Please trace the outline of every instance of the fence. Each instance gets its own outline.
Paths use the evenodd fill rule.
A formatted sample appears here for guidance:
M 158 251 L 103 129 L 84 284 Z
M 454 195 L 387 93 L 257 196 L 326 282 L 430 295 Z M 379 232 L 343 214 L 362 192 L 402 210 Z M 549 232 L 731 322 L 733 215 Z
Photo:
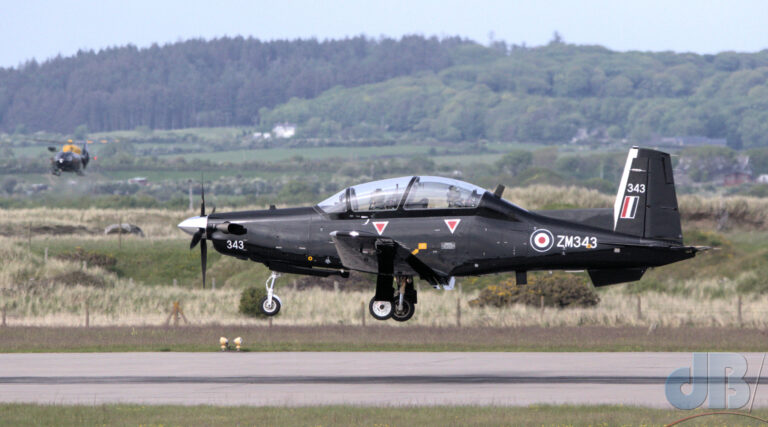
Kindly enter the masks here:
M 682 301 L 665 295 L 629 296 L 605 301 L 593 308 L 560 308 L 544 307 L 543 300 L 536 306 L 515 305 L 504 307 L 472 307 L 468 302 L 475 297 L 474 293 L 432 293 L 420 296 L 414 317 L 406 323 L 375 321 L 368 312 L 368 293 L 309 290 L 297 291 L 287 289 L 279 294 L 285 303 L 281 312 L 276 318 L 247 318 L 237 312 L 239 292 L 230 290 L 184 291 L 168 303 L 150 301 L 145 295 L 130 295 L 152 306 L 118 311 L 111 304 L 120 303 L 121 298 L 104 289 L 102 297 L 90 293 L 85 299 L 82 295 L 76 296 L 74 304 L 47 304 L 63 310 L 41 313 L 40 307 L 2 306 L 2 326 L 24 325 L 77 326 L 153 325 L 208 324 L 217 323 L 242 324 L 315 325 L 332 324 L 368 326 L 373 325 L 416 325 L 470 327 L 508 327 L 537 325 L 546 327 L 596 325 L 611 326 L 644 326 L 649 328 L 691 326 L 768 328 L 768 298 L 748 299 L 742 296 L 704 301 Z

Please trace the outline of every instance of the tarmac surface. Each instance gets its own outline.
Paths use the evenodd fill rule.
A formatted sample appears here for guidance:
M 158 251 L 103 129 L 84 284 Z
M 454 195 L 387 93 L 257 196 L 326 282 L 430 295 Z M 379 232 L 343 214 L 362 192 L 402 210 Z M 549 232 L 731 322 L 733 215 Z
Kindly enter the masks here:
M 147 404 L 297 406 L 340 404 L 387 406 L 410 405 L 520 405 L 543 404 L 615 404 L 670 407 L 665 394 L 666 379 L 674 370 L 692 365 L 692 353 L 497 353 L 339 352 L 229 353 L 81 353 L 0 354 L 0 401 L 67 404 L 136 403 Z M 762 353 L 744 354 L 748 364 L 746 379 L 754 397 L 754 407 L 768 407 L 768 366 L 761 373 Z

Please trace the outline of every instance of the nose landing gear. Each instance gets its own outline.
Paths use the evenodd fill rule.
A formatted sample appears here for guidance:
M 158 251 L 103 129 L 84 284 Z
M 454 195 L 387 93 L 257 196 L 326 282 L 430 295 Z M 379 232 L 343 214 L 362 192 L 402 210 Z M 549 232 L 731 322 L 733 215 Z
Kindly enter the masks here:
M 396 276 L 398 287 L 394 292 L 390 283 L 389 288 L 386 294 L 393 295 L 390 299 L 377 299 L 376 295 L 371 299 L 369 306 L 369 312 L 376 320 L 386 320 L 391 318 L 396 321 L 403 322 L 408 320 L 415 314 L 415 305 L 417 301 L 417 294 L 413 284 L 413 278 L 410 276 Z M 382 295 L 378 291 L 377 295 Z
M 281 308 L 281 302 L 278 296 L 273 293 L 274 284 L 276 280 L 281 275 L 273 271 L 265 284 L 267 292 L 267 295 L 261 299 L 260 308 L 263 314 L 267 316 L 274 316 L 278 314 Z

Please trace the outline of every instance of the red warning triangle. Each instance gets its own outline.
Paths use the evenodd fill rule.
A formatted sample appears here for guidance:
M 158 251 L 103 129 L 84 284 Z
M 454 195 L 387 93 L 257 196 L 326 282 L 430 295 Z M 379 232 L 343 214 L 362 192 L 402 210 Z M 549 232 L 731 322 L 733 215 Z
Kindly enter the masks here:
M 444 220 L 452 235 L 454 233 L 461 220 L 462 219 L 446 219 Z
M 388 221 L 379 221 L 377 222 L 372 222 L 372 223 L 380 236 L 384 231 L 387 225 L 388 225 Z

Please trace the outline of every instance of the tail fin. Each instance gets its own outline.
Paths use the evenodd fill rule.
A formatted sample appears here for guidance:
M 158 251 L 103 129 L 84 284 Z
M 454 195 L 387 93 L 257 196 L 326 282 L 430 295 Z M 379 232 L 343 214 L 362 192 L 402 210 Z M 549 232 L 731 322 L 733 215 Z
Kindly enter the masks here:
M 682 235 L 670 155 L 659 151 L 634 147 L 630 151 L 626 162 L 614 207 L 614 231 L 645 238 L 663 240 L 682 244 Z
M 87 141 L 84 141 L 82 147 L 82 161 L 83 169 L 87 168 L 87 166 L 90 160 L 90 154 L 88 150 L 87 143 L 88 145 Z

